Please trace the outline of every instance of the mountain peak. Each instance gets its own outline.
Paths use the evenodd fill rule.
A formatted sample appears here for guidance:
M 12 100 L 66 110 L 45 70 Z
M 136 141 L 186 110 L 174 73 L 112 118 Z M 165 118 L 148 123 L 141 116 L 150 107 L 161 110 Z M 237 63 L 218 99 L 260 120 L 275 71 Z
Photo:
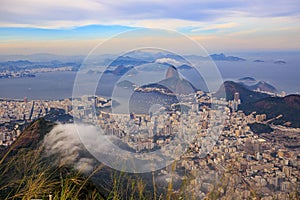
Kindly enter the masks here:
M 166 73 L 166 79 L 171 78 L 179 78 L 179 75 L 177 69 L 173 66 L 171 65 L 168 69 Z
M 233 81 L 225 81 L 216 94 L 216 97 L 222 97 L 222 94 L 224 97 L 224 92 L 222 91 L 225 91 L 227 100 L 232 100 L 234 97 L 234 93 L 238 92 L 240 94 L 240 98 L 243 103 L 251 102 L 256 101 L 260 99 L 268 97 L 269 95 L 252 91 L 247 88 L 242 84 L 237 83 Z

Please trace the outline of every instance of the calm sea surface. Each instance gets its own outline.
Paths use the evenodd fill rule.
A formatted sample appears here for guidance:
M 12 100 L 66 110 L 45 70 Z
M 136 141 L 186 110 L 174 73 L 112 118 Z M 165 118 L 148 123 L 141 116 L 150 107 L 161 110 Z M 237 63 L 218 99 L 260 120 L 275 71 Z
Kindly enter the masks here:
M 239 78 L 247 76 L 254 77 L 255 79 L 265 81 L 276 87 L 280 91 L 284 91 L 287 93 L 300 93 L 300 71 L 298 59 L 288 59 L 286 64 L 274 64 L 272 60 L 265 60 L 265 62 L 260 63 L 256 63 L 252 60 L 236 62 L 228 62 L 224 61 L 220 62 L 216 62 L 222 76 L 223 80 L 229 80 L 227 79 L 235 80 Z M 40 73 L 34 78 L 0 79 L 0 98 L 5 98 L 22 99 L 26 96 L 30 99 L 42 99 L 46 100 L 55 99 L 62 99 L 72 97 L 73 86 L 76 75 L 76 72 L 52 72 L 50 73 Z M 96 83 L 89 80 L 95 80 L 95 76 L 101 76 L 96 74 L 90 75 L 86 74 L 82 79 L 88 88 Z M 163 77 L 163 72 L 154 72 L 149 77 L 149 73 L 145 75 L 140 75 L 139 79 L 148 79 L 150 83 L 151 76 L 155 77 L 154 82 L 157 77 Z

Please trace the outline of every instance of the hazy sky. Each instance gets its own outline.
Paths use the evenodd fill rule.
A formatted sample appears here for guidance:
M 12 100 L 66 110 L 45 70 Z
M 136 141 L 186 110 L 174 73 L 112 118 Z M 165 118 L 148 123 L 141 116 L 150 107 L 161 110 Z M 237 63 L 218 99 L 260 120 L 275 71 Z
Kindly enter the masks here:
M 88 52 L 98 43 L 119 33 L 137 27 L 164 28 L 178 31 L 194 39 L 204 46 L 210 52 L 230 51 L 257 51 L 300 50 L 300 5 L 299 0 L 188 0 L 181 1 L 177 0 L 141 0 L 137 1 L 129 0 L 116 1 L 111 0 L 14 0 L 2 0 L 0 8 L 0 54 L 19 54 L 42 53 L 73 54 L 84 54 Z

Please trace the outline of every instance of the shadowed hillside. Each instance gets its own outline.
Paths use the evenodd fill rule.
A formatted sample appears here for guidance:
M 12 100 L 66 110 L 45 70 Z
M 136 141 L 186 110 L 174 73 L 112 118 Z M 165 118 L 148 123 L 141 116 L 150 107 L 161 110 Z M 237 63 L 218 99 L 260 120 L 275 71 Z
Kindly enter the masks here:
M 256 113 L 261 114 L 266 114 L 268 119 L 274 118 L 279 117 L 278 118 L 273 120 L 274 125 L 275 124 L 282 124 L 289 125 L 292 127 L 300 127 L 300 95 L 289 95 L 285 97 L 271 97 L 263 99 L 257 101 L 244 104 L 242 104 L 240 108 L 247 114 L 248 114 L 255 111 Z
M 234 94 L 234 93 L 238 92 L 242 103 L 244 103 L 253 102 L 264 98 L 269 97 L 269 95 L 252 91 L 248 89 L 244 86 L 241 84 L 231 81 L 225 81 L 218 91 L 214 96 L 218 97 L 222 97 L 223 91 L 225 91 L 226 95 L 226 100 L 233 100 Z

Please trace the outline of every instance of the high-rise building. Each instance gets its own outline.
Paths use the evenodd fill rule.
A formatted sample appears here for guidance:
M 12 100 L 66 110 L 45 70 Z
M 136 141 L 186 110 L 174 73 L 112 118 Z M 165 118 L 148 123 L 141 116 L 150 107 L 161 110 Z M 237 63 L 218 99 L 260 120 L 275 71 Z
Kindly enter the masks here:
M 239 92 L 235 92 L 234 94 L 234 98 L 232 102 L 231 103 L 231 107 L 233 111 L 237 111 L 238 109 L 238 105 L 241 103 L 239 95 Z
M 94 103 L 94 107 L 97 108 L 99 103 L 98 97 L 96 96 L 94 96 L 93 103 Z
M 234 95 L 234 101 L 239 101 L 240 97 L 239 96 L 239 92 L 235 92 Z
M 131 112 L 130 115 L 130 119 L 133 120 L 135 119 L 136 115 L 135 114 Z

